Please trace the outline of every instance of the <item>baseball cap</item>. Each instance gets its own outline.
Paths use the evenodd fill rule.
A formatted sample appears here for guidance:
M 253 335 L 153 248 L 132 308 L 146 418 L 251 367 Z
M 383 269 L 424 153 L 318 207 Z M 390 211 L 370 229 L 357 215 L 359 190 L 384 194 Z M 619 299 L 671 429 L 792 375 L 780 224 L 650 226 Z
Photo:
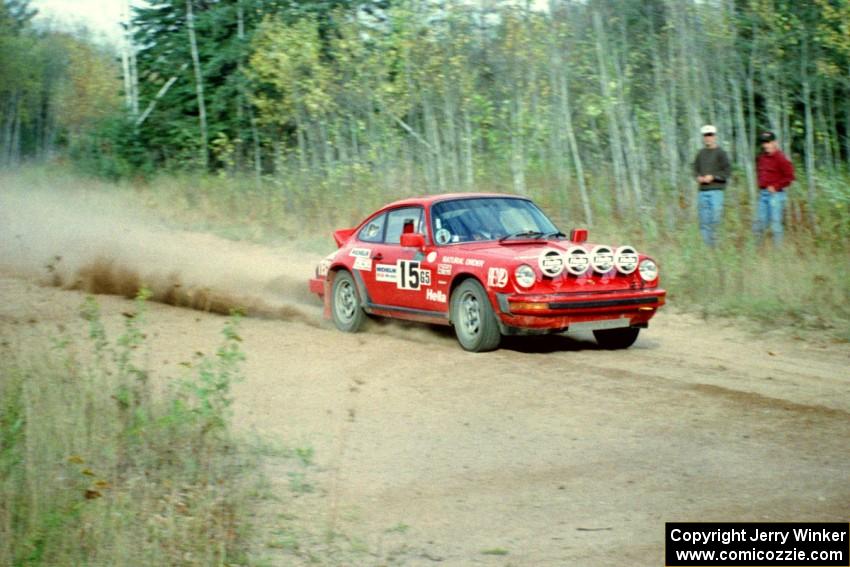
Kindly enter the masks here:
M 760 143 L 775 141 L 776 137 L 773 132 L 768 131 L 764 131 L 759 134 L 758 139 Z
M 717 130 L 715 126 L 713 125 L 708 124 L 703 126 L 700 130 L 701 134 L 705 135 L 708 134 L 716 134 Z

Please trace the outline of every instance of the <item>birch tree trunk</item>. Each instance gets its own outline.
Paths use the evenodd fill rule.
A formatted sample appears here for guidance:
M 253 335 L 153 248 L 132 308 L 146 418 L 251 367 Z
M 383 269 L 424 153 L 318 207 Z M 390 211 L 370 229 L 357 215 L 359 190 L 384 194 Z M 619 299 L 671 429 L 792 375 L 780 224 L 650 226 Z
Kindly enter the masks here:
M 449 162 L 453 186 L 453 190 L 457 190 L 460 186 L 460 164 L 458 148 L 458 139 L 455 122 L 456 113 L 455 109 L 456 107 L 448 88 L 444 87 L 443 100 L 445 127 L 446 131 L 445 140 L 446 151 L 449 156 Z
M 623 193 L 626 185 L 626 178 L 625 165 L 623 161 L 623 148 L 619 130 L 617 126 L 618 120 L 613 107 L 612 96 L 606 64 L 605 55 L 607 48 L 603 45 L 604 35 L 600 14 L 594 10 L 593 17 L 593 22 L 596 33 L 596 48 L 598 63 L 600 86 L 605 110 L 609 136 L 609 144 L 611 151 L 611 156 L 615 177 L 615 183 L 616 209 L 619 214 L 624 214 L 625 206 Z
M 848 65 L 848 74 L 845 78 L 844 90 L 845 94 L 844 102 L 845 101 L 844 113 L 845 119 L 844 137 L 845 147 L 845 158 L 848 168 L 850 168 L 850 65 Z
M 742 91 L 739 83 L 735 78 L 730 78 L 730 85 L 735 103 L 734 107 L 736 130 L 736 154 L 737 161 L 743 166 L 747 180 L 747 191 L 749 198 L 750 204 L 753 209 L 756 205 L 758 197 L 758 191 L 756 184 L 753 157 L 753 152 L 744 115 L 743 108 Z
M 446 191 L 446 184 L 445 169 L 443 159 L 443 154 L 436 120 L 433 109 L 426 95 L 422 98 L 426 137 L 428 139 L 430 147 L 433 148 L 434 163 L 435 165 L 438 189 L 442 192 Z
M 584 170 L 573 126 L 572 117 L 572 111 L 570 103 L 568 84 L 566 74 L 562 72 L 560 78 L 561 101 L 562 107 L 562 114 L 572 159 L 575 168 L 581 203 L 585 221 L 589 227 L 593 225 L 593 218 L 587 188 L 585 183 Z
M 808 212 L 813 228 L 817 229 L 814 207 L 815 193 L 816 188 L 815 183 L 815 168 L 814 128 L 811 105 L 811 89 L 809 75 L 803 75 L 803 95 L 805 134 L 805 159 L 806 169 L 807 191 Z
M 130 13 L 129 0 L 123 0 L 121 10 L 121 16 L 124 29 L 123 39 L 121 49 L 121 54 L 125 101 L 126 108 L 132 119 L 137 119 L 139 111 L 137 69 L 135 51 L 132 36 L 132 23 Z
M 186 10 L 187 26 L 196 85 L 196 91 L 198 108 L 201 139 L 201 147 L 200 152 L 203 169 L 207 171 L 209 164 L 208 139 L 208 135 L 205 104 L 204 100 L 203 79 L 201 70 L 194 26 L 194 20 L 192 0 L 186 0 Z
M 633 131 L 633 121 L 630 116 L 629 105 L 625 96 L 623 86 L 626 80 L 616 55 L 614 61 L 615 71 L 617 75 L 617 107 L 619 111 L 620 128 L 625 134 L 626 148 L 624 156 L 633 193 L 634 205 L 636 210 L 640 208 L 643 202 L 643 198 L 640 179 L 645 175 L 640 166 L 642 160 L 638 148 Z
M 2 150 L 0 154 L 0 166 L 14 165 L 15 159 L 16 138 L 20 123 L 19 119 L 20 111 L 19 106 L 20 94 L 18 91 L 14 91 L 9 98 L 6 108 L 2 139 L 3 143 Z
M 463 117 L 464 133 L 464 144 L 465 151 L 464 153 L 465 179 L 466 189 L 473 189 L 475 181 L 474 164 L 474 150 L 472 129 L 468 112 L 464 109 L 462 113 Z
M 519 99 L 519 94 L 515 92 L 514 99 L 508 102 L 510 115 L 510 146 L 511 150 L 510 157 L 510 167 L 514 191 L 518 194 L 523 195 L 527 193 L 525 180 L 524 145 L 522 133 L 523 118 L 522 113 L 522 103 Z

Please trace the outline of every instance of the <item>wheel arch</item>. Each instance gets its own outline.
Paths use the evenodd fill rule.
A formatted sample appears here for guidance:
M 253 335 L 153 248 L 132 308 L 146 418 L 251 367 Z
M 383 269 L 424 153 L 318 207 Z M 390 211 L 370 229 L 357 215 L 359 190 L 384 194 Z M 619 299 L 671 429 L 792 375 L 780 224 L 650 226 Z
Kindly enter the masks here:
M 448 304 L 451 305 L 451 299 L 456 289 L 466 281 L 471 279 L 477 281 L 483 288 L 492 306 L 492 301 L 490 297 L 490 294 L 487 288 L 478 276 L 470 272 L 462 272 L 455 275 L 452 280 L 449 289 Z M 451 317 L 451 308 L 449 308 L 449 322 L 453 324 Z
M 331 266 L 328 271 L 327 277 L 328 285 L 332 290 L 334 281 L 338 274 L 343 271 L 348 272 L 354 281 L 356 290 L 360 297 L 361 302 L 364 308 L 368 311 L 371 301 L 368 291 L 362 277 L 357 270 L 353 270 L 344 264 L 339 263 Z

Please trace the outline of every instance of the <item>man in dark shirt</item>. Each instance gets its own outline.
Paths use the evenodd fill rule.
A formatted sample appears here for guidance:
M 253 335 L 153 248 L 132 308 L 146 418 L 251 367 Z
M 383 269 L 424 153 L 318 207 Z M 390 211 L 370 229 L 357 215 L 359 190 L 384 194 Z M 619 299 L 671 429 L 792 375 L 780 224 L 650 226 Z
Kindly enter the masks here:
M 775 136 L 772 132 L 766 131 L 759 135 L 762 151 L 757 158 L 757 178 L 759 189 L 759 197 L 757 214 L 754 226 L 754 230 L 757 239 L 761 242 L 765 230 L 770 226 L 775 246 L 781 246 L 784 232 L 783 224 L 785 204 L 787 200 L 787 187 L 796 179 L 793 165 L 779 148 Z
M 716 127 L 712 125 L 704 125 L 701 130 L 705 147 L 698 152 L 693 164 L 694 174 L 699 185 L 698 208 L 700 231 L 704 242 L 711 247 L 715 246 L 717 240 L 716 233 L 717 226 L 721 220 L 724 197 L 724 190 L 728 179 L 731 173 L 731 166 L 727 154 L 717 145 Z

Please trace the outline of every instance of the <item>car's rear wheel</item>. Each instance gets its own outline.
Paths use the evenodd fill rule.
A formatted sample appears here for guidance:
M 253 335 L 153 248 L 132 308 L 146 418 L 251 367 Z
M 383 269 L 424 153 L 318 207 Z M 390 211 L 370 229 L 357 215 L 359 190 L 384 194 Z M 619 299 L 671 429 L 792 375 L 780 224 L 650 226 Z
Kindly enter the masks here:
M 331 312 L 335 326 L 340 330 L 346 332 L 358 332 L 362 327 L 366 318 L 353 277 L 348 271 L 340 271 L 335 275 L 331 297 Z
M 473 352 L 483 352 L 496 349 L 500 343 L 501 335 L 496 317 L 485 291 L 479 282 L 473 279 L 468 279 L 460 284 L 453 293 L 451 297 L 451 318 L 458 342 L 465 350 Z
M 593 332 L 595 338 L 600 347 L 604 349 L 611 350 L 625 349 L 633 345 L 639 334 L 640 328 L 630 327 L 628 328 L 598 330 Z

